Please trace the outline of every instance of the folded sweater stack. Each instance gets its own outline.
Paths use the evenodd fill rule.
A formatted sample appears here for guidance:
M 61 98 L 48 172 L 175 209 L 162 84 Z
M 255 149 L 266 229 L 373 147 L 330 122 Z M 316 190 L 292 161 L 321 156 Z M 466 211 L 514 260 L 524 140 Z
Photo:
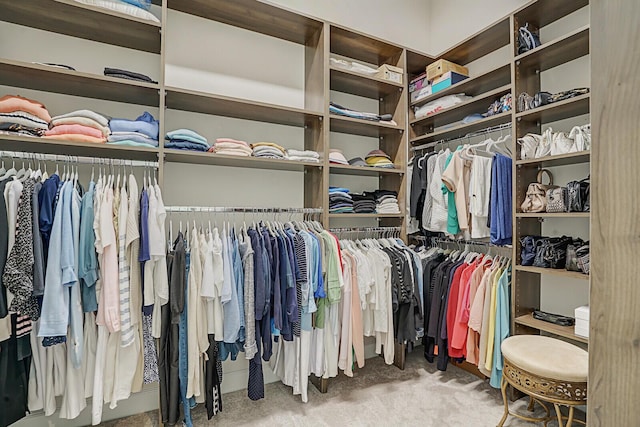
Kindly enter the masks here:
M 80 142 L 101 143 L 105 143 L 110 134 L 110 130 L 108 126 L 109 122 L 108 118 L 100 114 L 90 110 L 78 110 L 52 118 L 51 122 L 52 128 L 45 133 L 46 138 Z
M 203 136 L 190 129 L 178 129 L 166 133 L 164 147 L 170 149 L 186 150 L 206 152 L 210 149 L 207 139 Z
M 285 149 L 281 146 L 275 143 L 269 142 L 258 142 L 250 144 L 250 146 L 252 149 L 252 155 L 255 157 L 265 158 L 280 159 L 286 159 L 286 154 Z
M 208 151 L 218 154 L 248 157 L 252 155 L 252 150 L 248 143 L 244 141 L 236 140 L 229 138 L 218 138 L 212 147 Z
M 349 193 L 349 189 L 345 188 L 337 187 L 329 187 L 329 207 L 330 213 L 353 213 L 353 207 L 354 203 L 352 198 Z
M 376 190 L 373 194 L 375 198 L 376 202 L 376 209 L 377 213 L 382 214 L 400 214 L 400 209 L 398 203 L 397 196 L 397 192 L 388 190 Z
M 150 113 L 146 112 L 135 120 L 121 119 L 110 119 L 109 124 L 111 134 L 108 138 L 108 144 L 118 145 L 141 146 L 147 146 L 158 147 L 159 123 Z
M 319 153 L 311 150 L 302 150 L 289 149 L 286 151 L 287 159 L 294 161 L 298 161 L 315 163 L 319 163 Z
M 362 194 L 351 194 L 354 203 L 353 208 L 354 213 L 376 213 L 376 203 L 374 194 L 366 192 Z
M 51 118 L 45 106 L 39 102 L 18 96 L 6 95 L 0 99 L 0 131 L 16 135 L 41 136 L 48 130 Z
M 373 150 L 368 153 L 365 160 L 368 166 L 393 169 L 395 167 L 389 156 L 384 151 L 377 149 L 379 150 Z

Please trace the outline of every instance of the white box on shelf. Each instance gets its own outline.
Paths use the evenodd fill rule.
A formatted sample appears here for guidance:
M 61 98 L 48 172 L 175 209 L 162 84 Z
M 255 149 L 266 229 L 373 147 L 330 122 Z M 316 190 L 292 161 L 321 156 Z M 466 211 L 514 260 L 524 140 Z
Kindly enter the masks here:
M 577 308 L 574 310 L 575 316 L 576 319 L 586 320 L 588 324 L 589 318 L 589 306 L 582 306 Z
M 574 330 L 575 334 L 582 337 L 587 338 L 589 337 L 589 328 L 587 327 L 578 327 L 578 325 L 576 325 Z

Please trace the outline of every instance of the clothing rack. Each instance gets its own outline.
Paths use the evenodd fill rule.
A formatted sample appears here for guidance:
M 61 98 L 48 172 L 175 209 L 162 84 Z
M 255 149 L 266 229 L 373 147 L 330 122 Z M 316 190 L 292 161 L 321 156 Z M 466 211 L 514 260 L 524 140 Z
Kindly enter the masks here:
M 358 227 L 336 228 L 331 228 L 329 231 L 337 235 L 350 234 L 356 234 L 356 238 L 358 235 L 358 233 L 362 233 L 366 236 L 367 235 L 372 235 L 376 234 L 383 235 L 387 234 L 392 235 L 401 233 L 401 227 L 392 227 Z
M 36 161 L 41 161 L 62 162 L 80 164 L 105 165 L 139 167 L 158 168 L 159 162 L 122 159 L 76 156 L 50 154 L 6 151 L 0 151 L 0 157 L 8 157 L 12 159 L 16 159 Z
M 225 213 L 287 213 L 310 214 L 320 214 L 324 211 L 320 208 L 268 208 L 246 207 L 216 207 L 194 206 L 166 206 L 165 209 L 168 212 L 184 212 Z
M 412 238 L 418 241 L 430 242 L 433 246 L 437 246 L 437 244 L 465 245 L 473 246 L 486 247 L 491 249 L 506 250 L 511 251 L 512 247 L 508 246 L 498 246 L 485 241 L 473 240 L 457 240 L 445 238 L 437 237 L 413 236 Z
M 443 139 L 425 144 L 410 148 L 412 152 L 419 151 L 426 149 L 435 147 L 439 144 L 449 143 L 460 140 L 485 135 L 490 133 L 507 129 L 510 129 L 512 126 L 511 122 L 491 127 L 488 127 L 479 131 L 468 133 L 465 135 L 451 138 L 447 139 Z

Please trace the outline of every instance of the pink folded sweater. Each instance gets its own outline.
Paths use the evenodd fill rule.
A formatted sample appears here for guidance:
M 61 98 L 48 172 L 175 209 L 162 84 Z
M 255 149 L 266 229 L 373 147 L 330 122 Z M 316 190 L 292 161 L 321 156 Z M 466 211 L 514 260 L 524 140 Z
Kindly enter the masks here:
M 9 113 L 17 111 L 23 111 L 32 114 L 49 123 L 51 120 L 51 116 L 43 104 L 33 100 L 19 96 L 7 95 L 0 98 L 0 113 Z
M 98 138 L 91 136 L 79 134 L 62 134 L 58 135 L 45 136 L 42 138 L 48 139 L 52 139 L 66 141 L 80 142 L 99 143 L 105 143 L 107 138 L 102 137 Z
M 103 138 L 103 133 L 99 130 L 92 127 L 82 125 L 78 124 L 65 124 L 56 126 L 45 132 L 46 136 L 58 135 L 69 134 L 74 134 L 90 136 L 97 138 Z
M 218 138 L 217 140 L 216 138 L 216 143 L 230 143 L 239 145 L 244 146 L 250 149 L 250 147 L 248 143 L 244 141 L 236 140 L 229 138 Z

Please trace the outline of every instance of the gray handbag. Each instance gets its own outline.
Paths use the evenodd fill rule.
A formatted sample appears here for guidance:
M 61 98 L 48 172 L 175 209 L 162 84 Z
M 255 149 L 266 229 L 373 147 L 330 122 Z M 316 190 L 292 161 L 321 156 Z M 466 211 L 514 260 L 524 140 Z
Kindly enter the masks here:
M 551 213 L 555 213 L 568 212 L 568 195 L 566 187 L 555 187 L 547 190 L 546 195 L 547 202 L 546 207 L 546 212 Z

